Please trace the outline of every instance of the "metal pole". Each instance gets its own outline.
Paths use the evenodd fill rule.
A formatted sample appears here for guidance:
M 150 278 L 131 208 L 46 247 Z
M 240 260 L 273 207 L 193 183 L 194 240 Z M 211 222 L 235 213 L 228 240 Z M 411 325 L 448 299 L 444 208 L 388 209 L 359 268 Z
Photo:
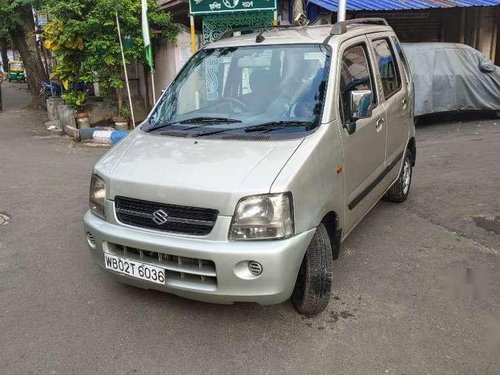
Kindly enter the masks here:
M 191 43 L 191 49 L 193 55 L 196 51 L 196 40 L 195 29 L 194 16 L 190 14 L 190 25 Z
M 338 4 L 337 21 L 338 22 L 345 21 L 346 13 L 346 4 L 347 0 L 339 0 Z
M 153 103 L 153 107 L 156 103 L 156 99 L 155 88 L 154 77 L 154 73 L 152 69 L 151 72 L 151 81 L 152 89 Z
M 115 12 L 118 33 L 121 52 L 123 65 L 126 84 L 128 96 L 129 106 L 130 106 L 131 116 L 133 127 L 134 129 L 135 127 L 135 121 L 133 109 L 131 96 L 129 83 L 128 79 L 128 75 L 127 71 L 125 58 L 121 35 L 120 25 L 117 12 Z

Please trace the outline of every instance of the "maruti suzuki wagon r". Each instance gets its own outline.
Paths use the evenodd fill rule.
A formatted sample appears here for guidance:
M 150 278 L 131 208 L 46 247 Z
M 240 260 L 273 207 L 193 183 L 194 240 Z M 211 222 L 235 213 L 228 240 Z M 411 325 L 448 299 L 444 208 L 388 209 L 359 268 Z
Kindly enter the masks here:
M 86 238 L 96 262 L 119 281 L 142 288 L 155 289 L 198 300 L 218 303 L 255 302 L 263 305 L 280 303 L 290 298 L 298 311 L 309 317 L 326 309 L 331 293 L 335 259 L 339 256 L 340 244 L 357 224 L 382 197 L 394 202 L 403 202 L 408 197 L 416 152 L 411 75 L 401 46 L 393 30 L 381 19 L 355 19 L 328 26 L 296 27 L 274 27 L 226 32 L 215 42 L 204 47 L 191 58 L 168 87 L 145 121 L 105 155 L 95 166 L 90 188 L 90 208 L 84 219 Z

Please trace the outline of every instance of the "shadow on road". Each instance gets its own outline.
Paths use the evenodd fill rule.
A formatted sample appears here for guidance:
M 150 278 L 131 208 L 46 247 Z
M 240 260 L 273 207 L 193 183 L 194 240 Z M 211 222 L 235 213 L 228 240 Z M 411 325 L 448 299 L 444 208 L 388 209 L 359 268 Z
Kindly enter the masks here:
M 441 124 L 461 122 L 488 120 L 494 120 L 500 118 L 500 111 L 466 111 L 462 112 L 449 112 L 432 114 L 416 117 L 415 122 L 417 127 L 421 127 L 430 126 Z

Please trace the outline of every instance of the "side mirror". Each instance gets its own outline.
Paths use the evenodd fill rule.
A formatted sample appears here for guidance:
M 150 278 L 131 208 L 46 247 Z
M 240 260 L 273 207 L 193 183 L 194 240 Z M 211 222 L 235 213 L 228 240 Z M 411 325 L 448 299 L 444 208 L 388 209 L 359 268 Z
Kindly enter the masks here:
M 484 60 L 480 62 L 479 67 L 481 72 L 486 73 L 491 73 L 495 72 L 495 64 L 489 60 L 485 59 Z
M 372 101 L 373 95 L 371 90 L 356 90 L 350 92 L 349 103 L 349 121 L 344 125 L 349 135 L 353 134 L 356 130 L 356 121 L 360 119 L 367 118 L 371 117 L 372 113 Z

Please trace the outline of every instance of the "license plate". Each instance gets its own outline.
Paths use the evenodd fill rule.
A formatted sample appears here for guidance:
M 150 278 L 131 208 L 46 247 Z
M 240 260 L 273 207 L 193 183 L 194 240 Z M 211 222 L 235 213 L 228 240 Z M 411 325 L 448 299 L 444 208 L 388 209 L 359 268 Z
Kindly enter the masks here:
M 145 263 L 139 262 L 126 258 L 116 256 L 108 253 L 104 253 L 105 261 L 105 266 L 106 268 L 125 275 L 159 284 L 165 284 L 165 270 L 162 268 L 153 266 Z

